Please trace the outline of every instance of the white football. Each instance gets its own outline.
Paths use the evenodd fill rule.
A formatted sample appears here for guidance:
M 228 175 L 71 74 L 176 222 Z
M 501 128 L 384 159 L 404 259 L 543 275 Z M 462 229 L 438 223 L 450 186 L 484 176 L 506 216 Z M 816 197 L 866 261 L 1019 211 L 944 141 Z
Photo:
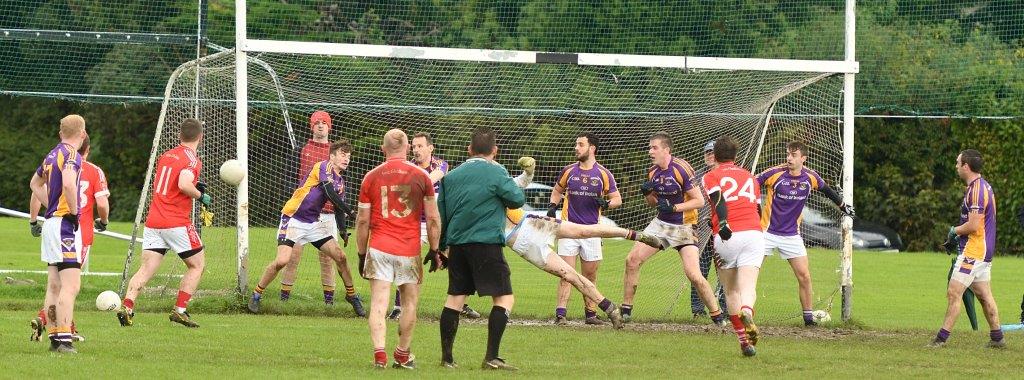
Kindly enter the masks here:
M 232 186 L 238 186 L 244 178 L 246 174 L 246 170 L 240 161 L 233 159 L 226 161 L 221 165 L 219 173 L 222 181 Z
M 815 310 L 812 312 L 813 320 L 818 323 L 826 323 L 831 321 L 831 316 L 828 311 L 822 310 Z
M 103 292 L 99 294 L 96 300 L 96 306 L 98 310 L 105 311 L 111 311 L 116 309 L 121 306 L 121 300 L 119 296 L 116 292 L 108 290 Z

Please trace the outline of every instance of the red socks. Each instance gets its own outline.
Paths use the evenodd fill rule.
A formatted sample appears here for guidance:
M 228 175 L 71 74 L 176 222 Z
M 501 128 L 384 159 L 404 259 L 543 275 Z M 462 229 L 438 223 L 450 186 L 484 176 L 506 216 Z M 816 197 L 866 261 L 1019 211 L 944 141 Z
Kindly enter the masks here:
M 177 297 L 176 306 L 178 313 L 183 313 L 187 307 L 189 302 L 191 298 L 191 294 L 187 293 L 183 291 L 179 291 Z
M 131 310 L 135 309 L 134 308 L 134 301 L 131 299 L 126 298 L 126 299 L 123 300 L 123 306 L 128 309 Z
M 747 337 L 745 328 L 741 320 L 739 315 L 730 315 L 729 318 L 742 348 L 748 345 Z

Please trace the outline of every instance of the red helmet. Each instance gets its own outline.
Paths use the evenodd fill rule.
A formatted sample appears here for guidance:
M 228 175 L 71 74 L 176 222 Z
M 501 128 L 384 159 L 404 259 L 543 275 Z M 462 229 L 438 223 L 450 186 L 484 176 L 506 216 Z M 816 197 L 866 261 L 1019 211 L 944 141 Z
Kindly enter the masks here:
M 311 128 L 320 121 L 326 122 L 328 129 L 332 128 L 332 123 L 330 115 L 326 112 L 322 110 L 316 110 L 310 117 L 310 126 Z

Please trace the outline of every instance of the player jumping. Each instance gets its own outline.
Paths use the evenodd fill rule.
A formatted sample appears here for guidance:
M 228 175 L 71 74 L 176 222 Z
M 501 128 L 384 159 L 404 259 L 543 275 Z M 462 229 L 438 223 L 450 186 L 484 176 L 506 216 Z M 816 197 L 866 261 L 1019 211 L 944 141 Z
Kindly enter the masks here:
M 726 302 L 730 320 L 738 337 L 743 356 L 754 356 L 756 352 L 754 347 L 758 341 L 758 329 L 753 320 L 756 297 L 756 287 L 759 270 L 764 257 L 764 239 L 759 222 L 758 207 L 760 199 L 760 190 L 750 172 L 734 164 L 738 145 L 728 136 L 715 140 L 714 153 L 718 166 L 703 176 L 702 183 L 707 192 L 712 208 L 712 227 L 715 234 L 714 246 L 719 256 L 717 272 L 726 292 Z
M 247 308 L 252 312 L 258 313 L 264 291 L 281 269 L 285 267 L 297 251 L 293 246 L 309 243 L 331 258 L 335 263 L 346 289 L 345 300 L 351 304 L 355 313 L 360 317 L 366 316 L 361 299 L 355 292 L 353 280 L 347 265 L 347 257 L 328 228 L 327 224 L 320 222 L 320 213 L 327 201 L 334 205 L 336 222 L 346 246 L 348 241 L 348 235 L 345 226 L 351 210 L 344 202 L 345 184 L 342 174 L 349 165 L 352 147 L 347 140 L 341 140 L 332 144 L 330 148 L 329 160 L 319 162 L 313 165 L 304 182 L 294 191 L 292 196 L 283 206 L 277 237 L 277 256 L 267 266 L 252 294 Z

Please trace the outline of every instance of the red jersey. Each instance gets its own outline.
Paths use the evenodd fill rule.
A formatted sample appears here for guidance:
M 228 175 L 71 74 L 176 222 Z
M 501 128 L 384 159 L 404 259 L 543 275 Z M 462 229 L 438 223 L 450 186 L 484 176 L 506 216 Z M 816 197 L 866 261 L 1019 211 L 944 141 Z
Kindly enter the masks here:
M 745 169 L 736 165 L 732 162 L 720 163 L 714 170 L 712 170 L 703 176 L 702 182 L 707 194 L 719 192 L 727 208 L 727 220 L 731 230 L 735 232 L 752 230 L 761 231 L 760 218 L 758 211 L 758 205 L 760 201 L 760 189 L 753 175 Z M 719 230 L 719 219 L 716 213 L 712 213 L 712 224 L 714 233 L 717 234 Z M 716 207 L 712 203 L 711 207 Z
M 436 195 L 433 186 L 425 170 L 401 158 L 392 158 L 367 173 L 363 179 L 359 196 L 359 208 L 370 211 L 370 238 L 369 247 L 391 254 L 402 256 L 418 256 L 420 252 L 420 216 L 423 211 L 424 198 Z
M 196 152 L 192 149 L 183 145 L 178 146 L 164 153 L 159 157 L 154 173 L 153 194 L 145 227 L 161 229 L 187 226 L 192 224 L 190 216 L 192 207 L 192 198 L 181 192 L 178 186 L 178 180 L 181 173 L 188 170 L 194 174 L 193 184 L 197 184 L 202 164 Z
M 103 172 L 99 167 L 89 161 L 84 161 L 80 178 L 79 211 L 80 209 L 80 226 L 82 233 L 82 241 L 84 246 L 88 246 L 92 245 L 94 234 L 94 212 L 97 198 L 109 196 L 107 181 Z
M 298 186 L 303 186 L 307 175 L 312 169 L 313 165 L 319 162 L 329 160 L 330 143 L 321 143 L 310 139 L 302 149 L 300 155 L 300 160 L 299 171 L 297 174 L 297 180 Z M 333 204 L 327 202 L 320 213 L 329 214 L 334 214 Z

